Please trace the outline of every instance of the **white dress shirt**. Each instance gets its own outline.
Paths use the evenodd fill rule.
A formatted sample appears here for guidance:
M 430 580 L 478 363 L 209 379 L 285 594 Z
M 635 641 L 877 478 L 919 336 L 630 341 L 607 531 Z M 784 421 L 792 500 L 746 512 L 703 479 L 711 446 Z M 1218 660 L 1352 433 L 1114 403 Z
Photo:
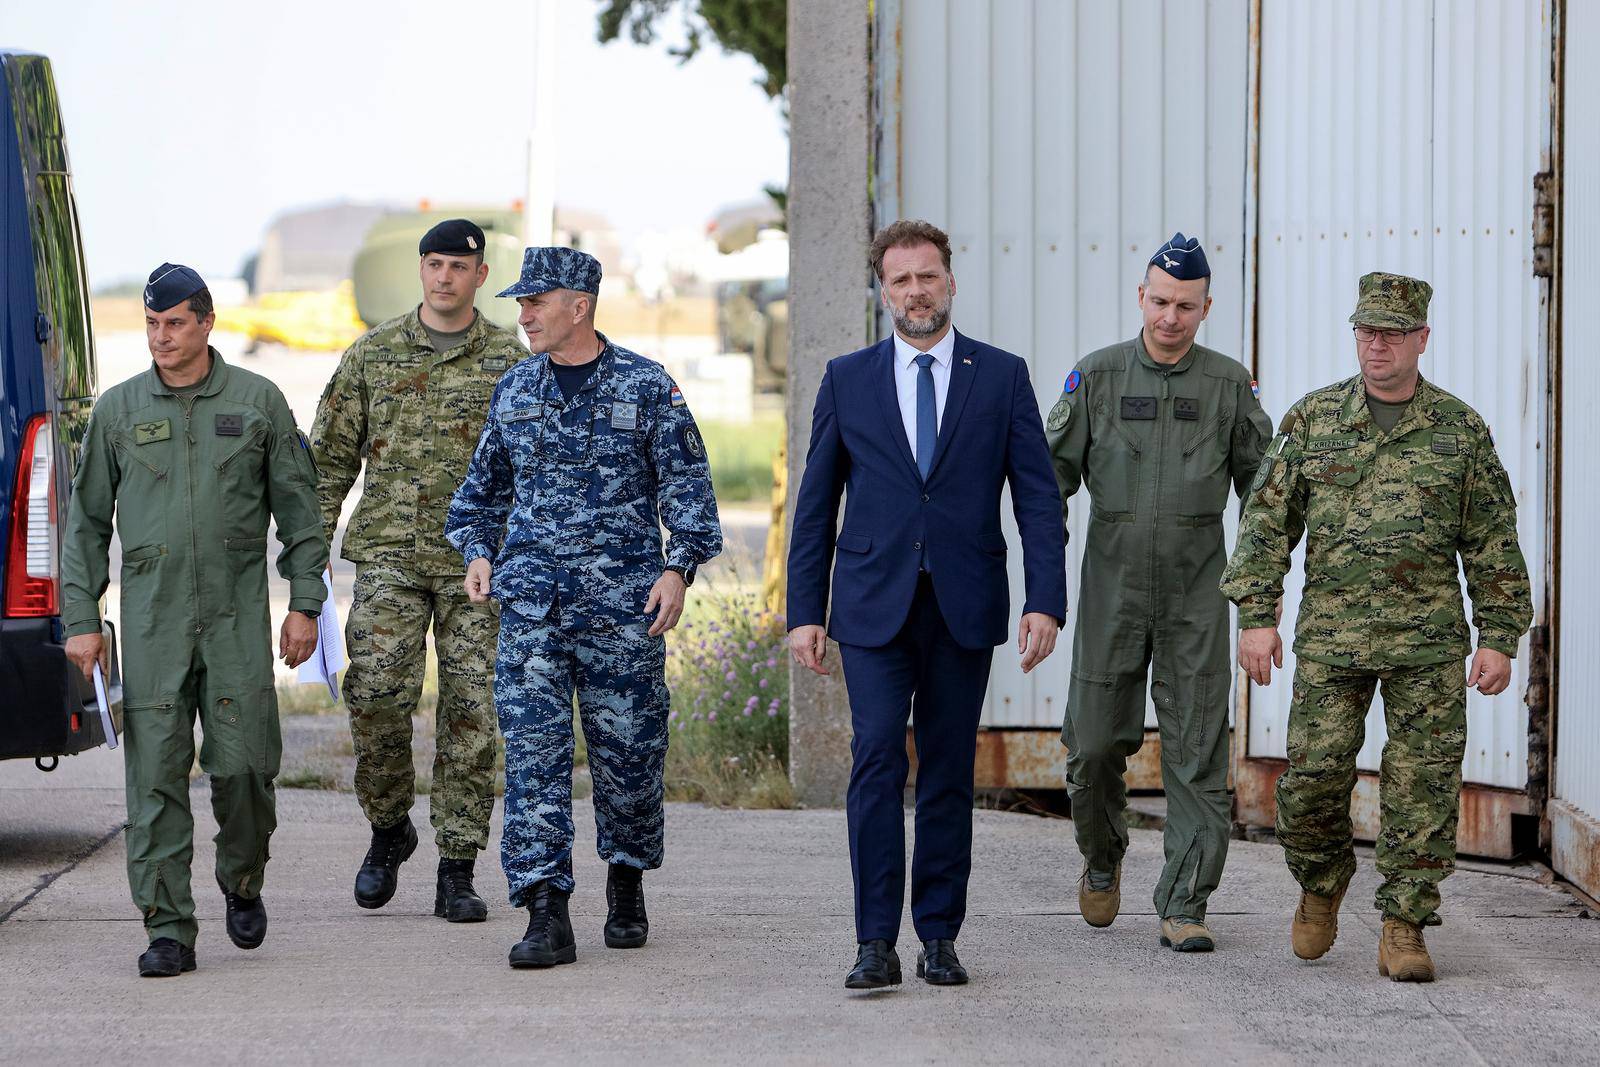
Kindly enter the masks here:
M 904 428 L 914 459 L 920 461 L 921 457 L 917 456 L 917 384 L 919 369 L 915 358 L 922 353 L 897 334 L 893 334 L 895 379 L 898 402 Z M 936 435 L 942 424 L 951 375 L 955 332 L 953 327 L 927 352 L 934 357 L 930 368 L 934 387 L 936 416 Z

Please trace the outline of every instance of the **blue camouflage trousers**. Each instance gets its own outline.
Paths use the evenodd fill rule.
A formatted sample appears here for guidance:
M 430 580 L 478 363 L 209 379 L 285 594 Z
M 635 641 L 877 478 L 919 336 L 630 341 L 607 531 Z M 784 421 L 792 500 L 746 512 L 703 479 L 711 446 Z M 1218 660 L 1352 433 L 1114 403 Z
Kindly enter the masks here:
M 653 870 L 662 864 L 664 845 L 663 775 L 668 740 L 664 637 L 649 637 L 650 620 L 641 613 L 625 622 L 608 610 L 585 611 L 581 595 L 575 604 L 557 601 L 544 619 L 530 619 L 503 602 L 494 681 L 495 702 L 505 745 L 505 787 L 502 856 L 512 906 L 523 906 L 526 893 L 539 881 L 551 879 L 559 890 L 573 890 L 572 855 L 573 698 L 575 694 L 592 777 L 598 853 L 605 862 Z

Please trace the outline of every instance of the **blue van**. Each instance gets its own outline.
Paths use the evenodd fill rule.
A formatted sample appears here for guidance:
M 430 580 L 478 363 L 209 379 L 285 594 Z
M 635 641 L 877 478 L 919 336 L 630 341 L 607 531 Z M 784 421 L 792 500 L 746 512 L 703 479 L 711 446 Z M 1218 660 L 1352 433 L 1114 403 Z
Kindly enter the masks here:
M 33 758 L 41 769 L 53 769 L 59 756 L 77 753 L 107 742 L 92 685 L 65 657 L 61 618 L 61 541 L 73 475 L 96 391 L 96 366 L 84 265 L 62 122 L 50 64 L 44 56 L 0 50 L 0 758 Z M 112 661 L 108 685 L 113 721 L 120 724 L 120 681 L 113 628 L 106 622 L 102 629 Z

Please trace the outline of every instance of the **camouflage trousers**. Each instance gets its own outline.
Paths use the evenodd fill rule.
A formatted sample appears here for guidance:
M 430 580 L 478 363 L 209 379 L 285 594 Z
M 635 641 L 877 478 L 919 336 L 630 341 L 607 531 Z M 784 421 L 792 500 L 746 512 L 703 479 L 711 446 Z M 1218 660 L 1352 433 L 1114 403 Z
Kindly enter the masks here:
M 592 779 L 598 853 L 603 861 L 649 870 L 661 866 L 664 849 L 664 775 L 669 697 L 665 682 L 665 641 L 648 635 L 649 620 L 637 615 L 625 622 L 605 612 L 557 602 L 544 619 L 531 620 L 504 606 L 494 682 L 495 700 L 507 752 L 502 855 L 512 906 L 522 906 L 527 890 L 546 878 L 568 893 L 573 889 L 572 773 L 574 756 L 573 707 L 575 695 Z
M 1466 737 L 1465 668 L 1460 661 L 1375 671 L 1338 667 L 1301 658 L 1295 672 L 1287 738 L 1288 768 L 1276 784 L 1277 834 L 1291 871 L 1305 891 L 1332 897 L 1346 885 L 1355 871 L 1350 803 L 1357 777 L 1356 756 L 1364 742 L 1366 716 L 1380 682 L 1388 737 L 1380 766 L 1380 831 L 1376 846 L 1376 866 L 1384 878 L 1374 902 L 1383 915 L 1419 925 L 1438 925 L 1439 883 L 1454 870 L 1459 802 Z
M 486 847 L 494 796 L 495 721 L 491 696 L 492 653 L 499 625 L 494 603 L 471 604 L 459 576 L 430 576 L 390 564 L 359 564 L 346 636 L 350 664 L 342 683 L 357 763 L 353 784 L 364 812 L 373 826 L 390 827 L 408 816 L 416 794 L 411 729 L 424 678 L 426 633 L 432 621 L 438 664 L 438 697 L 430 812 L 440 856 L 469 860 Z

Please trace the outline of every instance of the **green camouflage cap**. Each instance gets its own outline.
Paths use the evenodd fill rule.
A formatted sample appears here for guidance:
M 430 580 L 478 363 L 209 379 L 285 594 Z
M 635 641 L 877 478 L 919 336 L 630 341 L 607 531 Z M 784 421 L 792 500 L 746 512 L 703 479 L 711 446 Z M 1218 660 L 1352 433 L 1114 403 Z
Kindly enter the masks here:
M 1359 279 L 1357 307 L 1348 320 L 1353 323 L 1384 329 L 1412 330 L 1427 325 L 1427 312 L 1433 291 L 1430 284 L 1422 280 L 1384 272 L 1370 272 Z

